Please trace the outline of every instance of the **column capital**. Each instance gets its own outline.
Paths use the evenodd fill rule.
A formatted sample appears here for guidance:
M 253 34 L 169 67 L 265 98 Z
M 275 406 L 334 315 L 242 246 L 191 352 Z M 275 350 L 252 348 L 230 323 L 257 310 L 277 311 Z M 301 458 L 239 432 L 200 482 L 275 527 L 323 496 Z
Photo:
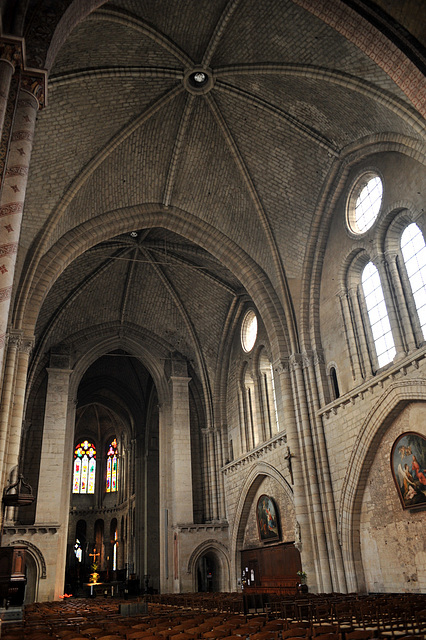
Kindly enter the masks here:
M 304 353 L 292 353 L 289 359 L 290 363 L 290 369 L 294 370 L 306 368 L 310 363 L 310 358 L 306 352 Z
M 35 341 L 34 337 L 32 336 L 23 336 L 19 345 L 19 351 L 27 354 L 30 355 L 34 347 Z
M 279 374 L 285 373 L 289 373 L 291 368 L 290 361 L 290 357 L 287 356 L 285 357 L 280 358 L 273 363 L 273 370 L 277 372 Z
M 10 330 L 7 336 L 7 342 L 8 346 L 16 348 L 20 348 L 20 347 L 22 343 L 23 335 L 22 331 L 18 330 Z
M 186 382 L 188 385 L 192 378 L 191 377 L 183 376 L 175 376 L 173 375 L 169 377 L 169 381 L 172 382 Z
M 0 37 L 0 60 L 10 63 L 13 68 L 19 67 L 23 68 L 25 54 L 24 47 L 24 40 L 20 38 L 4 37 Z
M 33 69 L 26 69 L 23 73 L 21 81 L 21 89 L 32 95 L 37 102 L 39 110 L 46 106 L 47 102 L 47 73 L 44 71 L 40 71 Z

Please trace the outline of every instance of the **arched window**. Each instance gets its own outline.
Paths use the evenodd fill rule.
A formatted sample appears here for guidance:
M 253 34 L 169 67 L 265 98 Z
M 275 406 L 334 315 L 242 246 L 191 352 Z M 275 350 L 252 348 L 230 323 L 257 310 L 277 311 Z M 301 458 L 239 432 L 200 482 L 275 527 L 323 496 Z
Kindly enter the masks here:
M 117 521 L 115 518 L 111 521 L 110 528 L 110 535 L 112 547 L 112 570 L 115 571 L 117 570 L 117 552 L 118 544 L 117 525 Z
M 362 271 L 362 286 L 371 329 L 379 367 L 381 367 L 392 361 L 396 352 L 393 338 L 379 273 L 373 262 L 369 262 Z
M 338 399 L 340 397 L 340 393 L 337 376 L 336 368 L 333 366 L 331 366 L 329 372 L 332 389 L 334 399 Z
M 74 547 L 74 552 L 78 562 L 81 563 L 82 561 L 82 546 L 80 541 L 77 537 L 76 540 Z
M 417 224 L 413 223 L 406 227 L 401 236 L 401 249 L 411 288 L 421 327 L 424 339 L 426 339 L 426 248 L 424 239 L 421 231 Z
M 118 489 L 118 463 L 117 442 L 115 436 L 108 447 L 106 457 L 106 492 L 116 492 Z
M 93 494 L 95 489 L 96 459 L 96 450 L 95 445 L 87 440 L 84 440 L 76 446 L 74 454 L 73 487 L 73 493 L 82 494 Z

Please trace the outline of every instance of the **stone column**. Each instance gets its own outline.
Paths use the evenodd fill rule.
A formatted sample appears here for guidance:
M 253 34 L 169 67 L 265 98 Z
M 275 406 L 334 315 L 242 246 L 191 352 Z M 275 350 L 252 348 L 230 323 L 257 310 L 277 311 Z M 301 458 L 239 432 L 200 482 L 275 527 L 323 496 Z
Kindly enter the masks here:
M 11 83 L 16 67 L 22 65 L 23 61 L 23 53 L 22 49 L 23 41 L 7 38 L 1 38 L 0 41 L 0 137 L 3 138 L 5 118 L 10 94 Z
M 366 379 L 370 378 L 373 374 L 369 348 L 364 329 L 363 315 L 361 314 L 360 303 L 358 296 L 358 286 L 355 286 L 348 291 L 348 299 L 353 315 L 353 320 L 352 327 L 357 338 L 358 349 L 360 363 L 363 363 L 362 377 Z M 366 309 L 364 317 L 368 317 L 368 313 Z
M 17 474 L 22 431 L 22 426 L 26 389 L 27 375 L 29 359 L 34 343 L 32 338 L 23 338 L 19 345 L 16 361 L 14 385 L 13 390 L 13 398 L 9 422 L 9 426 L 6 450 L 3 468 L 4 477 L 4 481 L 13 481 L 17 479 Z M 8 517 L 12 518 L 12 513 L 8 511 Z
M 219 516 L 218 511 L 217 486 L 216 465 L 215 438 L 215 433 L 213 430 L 209 430 L 208 442 L 209 458 L 209 480 L 211 500 L 211 516 L 212 520 L 218 520 Z
M 22 341 L 22 332 L 14 332 L 9 334 L 8 338 L 7 353 L 7 357 L 5 363 L 2 394 L 2 400 L 0 408 L 0 482 L 3 478 L 3 466 L 5 458 L 6 446 L 8 439 L 9 424 L 10 416 L 13 404 L 12 400 L 14 389 L 16 370 L 16 364 L 18 349 Z M 2 481 L 2 486 L 5 484 Z
M 394 252 L 387 252 L 386 259 L 390 274 L 390 281 L 394 290 L 396 299 L 396 312 L 400 321 L 401 328 L 404 334 L 404 341 L 409 352 L 415 350 L 417 346 L 415 331 L 413 329 L 412 318 L 417 318 L 417 311 L 414 303 L 411 302 L 410 296 L 405 296 L 404 289 L 411 293 L 411 287 L 405 268 L 398 270 L 397 261 L 398 254 Z M 418 326 L 418 331 L 419 343 L 424 338 L 418 321 L 414 324 Z
M 216 431 L 216 446 L 218 470 L 218 516 L 220 520 L 226 519 L 226 509 L 225 496 L 224 479 L 223 474 L 219 471 L 223 466 L 224 462 L 223 455 L 223 449 L 222 434 L 227 431 L 218 429 Z
M 400 359 L 405 357 L 406 353 L 401 332 L 401 325 L 400 325 L 393 292 L 394 291 L 393 286 L 389 281 L 389 270 L 387 260 L 382 256 L 373 261 L 378 267 L 384 297 L 392 333 L 394 340 L 396 354 L 395 355 L 395 359 Z
M 193 502 L 192 477 L 190 419 L 189 402 L 189 390 L 188 386 L 191 379 L 183 374 L 187 363 L 173 362 L 173 374 L 170 378 L 171 392 L 171 412 L 172 426 L 171 449 L 171 472 L 173 519 L 173 524 L 193 522 Z M 182 375 L 175 375 L 177 373 Z
M 203 456 L 202 463 L 203 485 L 204 491 L 203 495 L 204 497 L 204 517 L 206 521 L 212 520 L 212 515 L 211 500 L 209 486 L 210 486 L 209 479 L 209 445 L 208 447 L 209 434 L 208 430 L 204 429 L 201 434 L 202 438 L 202 448 Z
M 60 356 L 51 356 L 51 363 L 60 366 L 47 368 L 48 376 L 40 466 L 35 525 L 40 530 L 57 531 L 53 533 L 41 535 L 38 543 L 46 559 L 47 569 L 47 582 L 39 587 L 43 589 L 44 600 L 58 599 L 63 590 L 65 568 L 69 505 L 71 486 L 71 469 L 73 426 L 75 415 L 75 403 L 69 399 L 69 386 L 71 369 L 63 367 L 67 358 Z
M 291 365 L 293 372 L 297 394 L 299 418 L 299 432 L 300 442 L 299 449 L 301 453 L 303 474 L 301 480 L 306 493 L 307 502 L 312 519 L 311 533 L 316 547 L 316 558 L 307 554 L 304 543 L 306 538 L 302 527 L 302 542 L 304 546 L 303 560 L 313 568 L 316 564 L 317 586 L 320 592 L 331 592 L 333 589 L 329 561 L 327 542 L 324 524 L 322 503 L 318 479 L 314 445 L 307 401 L 307 391 L 305 383 L 303 368 L 307 365 L 306 359 L 300 354 L 292 354 L 291 359 Z M 295 476 L 295 487 L 298 481 Z
M 355 336 L 348 293 L 345 290 L 338 292 L 344 324 L 345 333 L 350 365 L 351 363 L 352 376 L 354 381 L 361 382 L 363 378 L 362 369 L 360 361 L 360 355 L 358 351 L 356 338 Z
M 40 82 L 40 77 L 35 78 L 24 75 L 22 79 L 8 153 L 7 165 L 0 197 L 0 372 L 3 368 L 5 340 L 9 317 L 10 304 L 15 271 L 15 267 L 24 205 L 37 111 L 43 94 L 44 84 Z
M 343 592 L 347 592 L 347 587 L 342 555 L 337 532 L 337 521 L 335 505 L 333 497 L 333 488 L 331 478 L 328 455 L 323 422 L 322 418 L 318 414 L 320 407 L 316 371 L 318 371 L 319 378 L 321 374 L 319 370 L 323 363 L 323 354 L 316 351 L 308 361 L 308 374 L 313 406 L 313 413 L 315 417 L 316 443 L 316 458 L 319 462 L 318 467 L 320 471 L 319 484 L 322 491 L 322 498 L 324 506 L 323 511 L 323 516 L 326 527 L 326 533 L 330 542 L 333 546 L 333 553 L 329 554 L 330 564 L 334 569 L 334 573 L 333 578 L 334 582 L 333 587 L 334 591 Z

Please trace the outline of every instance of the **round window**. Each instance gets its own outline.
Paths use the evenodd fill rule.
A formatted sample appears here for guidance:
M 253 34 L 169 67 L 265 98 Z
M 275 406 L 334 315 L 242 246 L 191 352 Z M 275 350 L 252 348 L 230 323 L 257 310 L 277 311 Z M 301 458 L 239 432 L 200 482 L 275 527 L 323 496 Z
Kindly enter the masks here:
M 252 350 L 256 341 L 257 335 L 257 316 L 253 310 L 249 310 L 245 315 L 242 323 L 241 332 L 241 342 L 243 350 L 247 353 Z
M 382 202 L 383 186 L 381 178 L 376 174 L 370 172 L 362 176 L 356 183 L 349 197 L 348 202 L 347 220 L 349 228 L 353 233 L 360 234 L 364 233 L 371 228 L 378 216 Z

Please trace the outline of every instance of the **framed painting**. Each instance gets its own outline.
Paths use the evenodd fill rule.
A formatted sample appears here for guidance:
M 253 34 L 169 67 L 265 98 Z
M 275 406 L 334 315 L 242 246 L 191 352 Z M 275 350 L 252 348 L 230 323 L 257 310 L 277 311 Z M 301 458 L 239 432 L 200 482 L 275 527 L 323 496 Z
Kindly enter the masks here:
M 270 497 L 266 495 L 261 495 L 257 504 L 257 522 L 260 541 L 271 542 L 280 540 L 280 531 L 278 513 L 274 500 Z
M 426 507 L 426 437 L 414 432 L 406 432 L 397 438 L 392 447 L 391 460 L 391 467 L 393 476 L 400 500 L 403 508 L 408 509 Z

